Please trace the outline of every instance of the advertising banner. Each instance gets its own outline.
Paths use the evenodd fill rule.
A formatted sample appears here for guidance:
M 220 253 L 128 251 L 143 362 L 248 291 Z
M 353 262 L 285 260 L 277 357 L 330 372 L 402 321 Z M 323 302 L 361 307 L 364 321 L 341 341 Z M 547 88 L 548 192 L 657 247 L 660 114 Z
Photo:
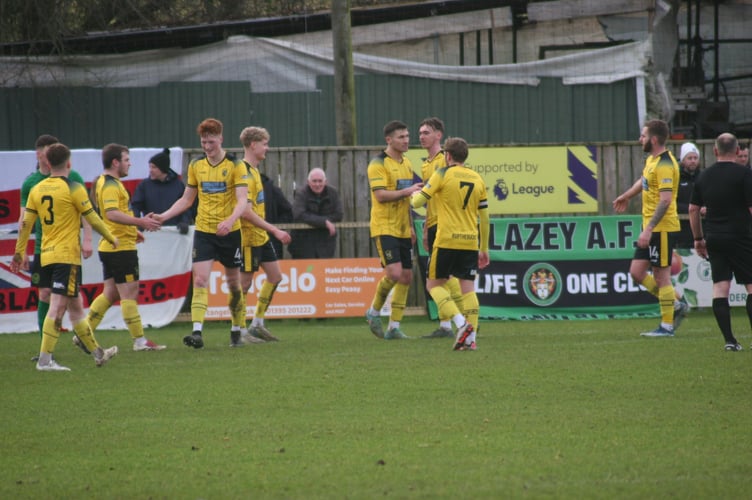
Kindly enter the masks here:
M 628 272 L 634 249 L 634 242 L 639 234 L 641 220 L 640 216 L 618 216 L 586 217 L 582 216 L 569 218 L 519 218 L 491 219 L 490 248 L 491 265 L 478 273 L 476 288 L 481 306 L 481 317 L 507 319 L 592 319 L 657 316 L 659 312 L 656 299 L 634 283 Z M 436 306 L 430 301 L 428 311 L 436 318 Z M 420 252 L 423 258 L 428 257 L 421 247 Z M 422 230 L 421 220 L 416 231 Z
M 592 146 L 574 146 L 471 148 L 466 164 L 482 176 L 488 189 L 489 214 L 529 214 L 558 212 L 567 213 L 598 212 L 597 163 L 596 148 Z M 425 151 L 420 149 L 409 150 L 407 155 L 419 177 Z
M 165 227 L 159 231 L 146 233 L 146 241 L 138 245 L 140 276 L 140 288 L 138 300 L 139 309 L 144 327 L 160 327 L 170 324 L 180 311 L 189 288 L 191 276 L 192 230 L 186 235 L 182 235 L 173 227 Z M 12 273 L 9 266 L 15 247 L 16 235 L 3 235 L 0 239 L 0 333 L 36 332 L 38 328 L 37 316 L 38 292 L 30 286 L 30 276 L 28 272 Z M 94 255 L 82 261 L 82 281 L 81 294 L 86 308 L 103 290 L 101 262 L 95 249 Z M 98 329 L 126 329 L 118 303 L 109 309 Z M 72 327 L 66 314 L 63 324 L 68 330 Z M 94 245 L 98 244 L 98 236 L 95 232 Z
M 710 265 L 707 260 L 697 255 L 693 249 L 677 249 L 674 256 L 672 271 L 675 288 L 681 292 L 686 300 L 692 307 L 712 307 L 713 296 L 712 291 L 712 279 Z M 747 296 L 746 288 L 732 280 L 729 296 L 729 303 L 731 307 L 745 307 Z
M 378 282 L 384 273 L 378 258 L 345 259 L 280 260 L 279 263 L 283 277 L 274 294 L 273 299 L 266 313 L 266 318 L 361 317 L 370 305 Z M 215 262 L 212 269 L 209 286 L 209 301 L 206 319 L 229 320 L 230 316 L 227 303 L 227 295 L 228 291 L 222 265 Z M 261 268 L 254 276 L 254 280 L 247 296 L 247 317 L 252 317 L 256 306 L 258 294 L 266 275 Z

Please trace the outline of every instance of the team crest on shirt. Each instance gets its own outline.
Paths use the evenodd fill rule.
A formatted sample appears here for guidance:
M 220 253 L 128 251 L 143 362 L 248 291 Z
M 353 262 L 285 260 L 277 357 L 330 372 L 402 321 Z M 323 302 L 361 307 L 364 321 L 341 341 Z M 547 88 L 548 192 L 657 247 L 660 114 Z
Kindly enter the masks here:
M 543 307 L 549 306 L 555 303 L 561 295 L 562 289 L 562 284 L 561 277 L 557 269 L 549 263 L 537 263 L 530 267 L 525 274 L 523 279 L 525 296 L 534 304 Z

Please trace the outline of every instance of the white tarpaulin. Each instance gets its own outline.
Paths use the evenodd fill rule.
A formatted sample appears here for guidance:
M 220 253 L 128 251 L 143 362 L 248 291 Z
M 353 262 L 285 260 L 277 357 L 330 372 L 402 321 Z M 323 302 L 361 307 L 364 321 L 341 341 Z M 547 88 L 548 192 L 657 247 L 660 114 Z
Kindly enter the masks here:
M 332 47 L 310 46 L 275 39 L 234 36 L 225 41 L 195 48 L 143 51 L 117 55 L 68 56 L 63 59 L 47 57 L 25 58 L 0 57 L 0 85 L 25 87 L 36 86 L 98 86 L 115 87 L 155 86 L 162 82 L 223 81 L 250 81 L 254 92 L 316 91 L 316 76 L 333 74 Z M 457 66 L 429 64 L 355 53 L 353 59 L 356 72 L 402 75 L 451 80 L 506 84 L 537 85 L 541 77 L 560 77 L 565 84 L 606 83 L 644 76 L 652 52 L 651 39 L 643 41 L 526 63 L 477 66 Z

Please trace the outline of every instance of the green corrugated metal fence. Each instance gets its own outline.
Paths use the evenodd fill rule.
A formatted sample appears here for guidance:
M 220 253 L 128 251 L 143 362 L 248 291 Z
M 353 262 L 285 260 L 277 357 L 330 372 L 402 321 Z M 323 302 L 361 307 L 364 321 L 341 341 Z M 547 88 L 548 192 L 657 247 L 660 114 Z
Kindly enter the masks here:
M 225 146 L 238 147 L 238 134 L 243 127 L 252 124 L 266 126 L 273 135 L 272 145 L 282 147 L 327 146 L 336 144 L 332 77 L 322 76 L 317 79 L 317 92 L 253 93 L 249 82 L 195 82 L 163 83 L 154 87 L 114 87 L 0 88 L 0 150 L 31 149 L 38 134 L 53 133 L 73 148 L 98 148 L 109 142 L 119 142 L 135 147 L 196 146 L 195 126 L 209 115 L 225 123 Z M 604 85 L 563 85 L 559 79 L 546 78 L 537 86 L 503 85 L 438 80 L 387 75 L 357 75 L 356 80 L 358 138 L 361 145 L 382 144 L 382 125 L 393 119 L 405 120 L 417 140 L 417 124 L 426 116 L 439 116 L 446 122 L 449 134 L 461 135 L 473 144 L 598 142 L 633 140 L 639 133 L 634 79 Z

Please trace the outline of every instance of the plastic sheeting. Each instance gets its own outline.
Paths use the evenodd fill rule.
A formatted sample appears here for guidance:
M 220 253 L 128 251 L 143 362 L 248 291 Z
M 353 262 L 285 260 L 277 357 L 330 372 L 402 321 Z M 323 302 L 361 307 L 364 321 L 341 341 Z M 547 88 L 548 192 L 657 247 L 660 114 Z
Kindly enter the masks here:
M 333 75 L 332 48 L 314 48 L 289 41 L 241 36 L 234 36 L 225 41 L 197 48 L 144 51 L 120 55 L 20 58 L 0 58 L 2 86 L 81 86 L 130 87 L 153 86 L 163 82 L 217 81 L 250 81 L 254 92 L 312 91 L 316 89 L 316 75 Z M 537 85 L 541 77 L 561 78 L 564 84 L 609 83 L 626 79 L 645 76 L 652 52 L 651 39 L 643 41 L 526 63 L 478 66 L 453 66 L 428 64 L 355 53 L 353 59 L 356 72 L 402 75 L 450 80 L 523 85 Z

